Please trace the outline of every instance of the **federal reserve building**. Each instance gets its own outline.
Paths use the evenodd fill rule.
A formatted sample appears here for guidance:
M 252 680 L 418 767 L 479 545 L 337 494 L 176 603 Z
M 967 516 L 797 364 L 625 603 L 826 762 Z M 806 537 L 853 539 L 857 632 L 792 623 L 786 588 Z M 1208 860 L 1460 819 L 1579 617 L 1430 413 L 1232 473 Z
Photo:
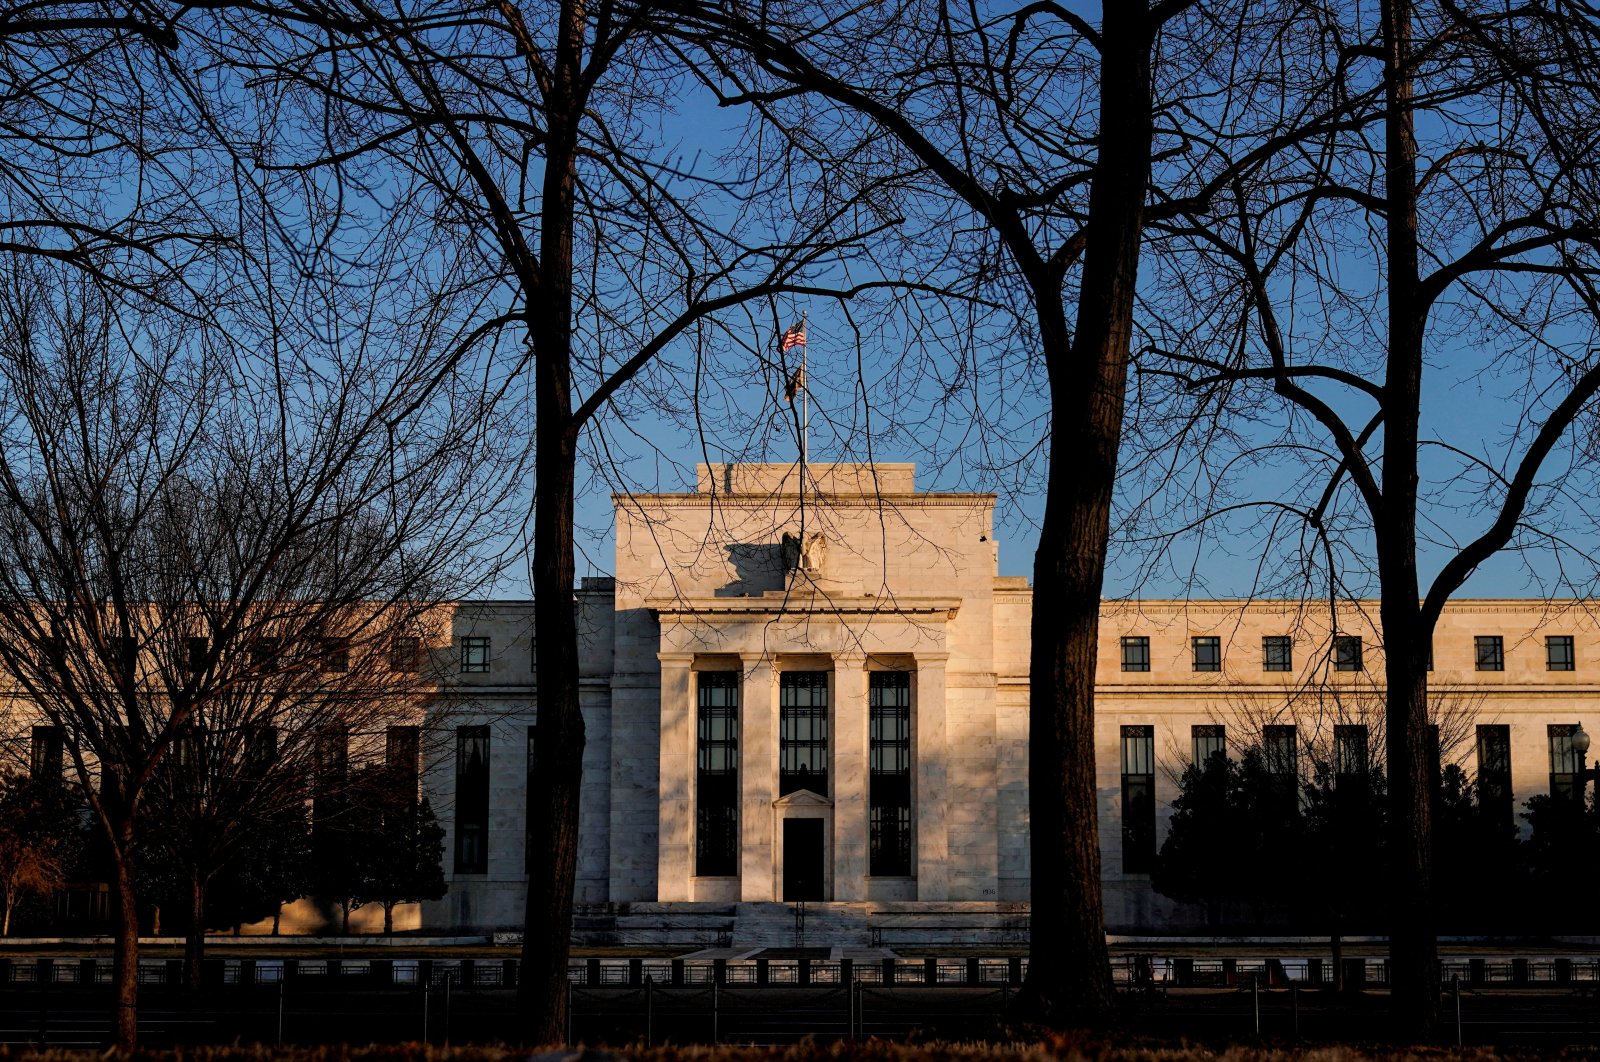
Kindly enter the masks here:
M 584 579 L 574 595 L 582 636 L 582 704 L 587 730 L 577 891 L 579 939 L 768 941 L 786 932 L 803 901 L 813 939 L 838 943 L 924 939 L 996 941 L 1025 933 L 1029 880 L 1027 768 L 1029 628 L 1034 602 L 1027 578 L 998 575 L 993 495 L 920 491 L 910 464 L 791 465 L 701 465 L 693 492 L 615 495 L 615 577 Z M 1362 601 L 1117 601 L 1102 606 L 1095 756 L 1108 930 L 1150 934 L 1199 922 L 1198 912 L 1152 891 L 1149 877 L 1186 766 L 1253 746 L 1290 789 L 1319 770 L 1350 779 L 1382 764 L 1382 664 L 1375 608 Z M 422 783 L 445 829 L 446 896 L 402 912 L 400 924 L 444 933 L 519 929 L 527 871 L 541 857 L 524 846 L 531 731 L 538 715 L 529 602 L 463 602 L 450 620 L 451 644 L 432 647 L 441 687 L 428 712 Z M 1433 647 L 1434 737 L 1442 761 L 1458 764 L 1512 823 L 1521 800 L 1578 784 L 1577 726 L 1600 706 L 1600 631 L 1588 602 L 1463 600 L 1446 607 Z

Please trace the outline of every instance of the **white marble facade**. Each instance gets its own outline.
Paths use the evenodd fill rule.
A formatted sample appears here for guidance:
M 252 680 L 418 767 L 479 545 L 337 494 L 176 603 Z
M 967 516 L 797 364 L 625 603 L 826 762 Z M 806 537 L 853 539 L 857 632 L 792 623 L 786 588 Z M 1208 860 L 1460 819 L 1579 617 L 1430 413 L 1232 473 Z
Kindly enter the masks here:
M 702 466 L 694 493 L 616 496 L 616 577 L 584 580 L 575 597 L 583 635 L 582 699 L 587 725 L 577 901 L 731 903 L 784 900 L 787 820 L 820 820 L 822 899 L 936 906 L 1005 904 L 1028 899 L 1026 752 L 1028 632 L 1032 601 L 1026 578 L 998 576 L 992 495 L 917 492 L 910 464 L 810 466 L 803 489 L 793 465 Z M 1158 817 L 1163 823 L 1196 726 L 1224 726 L 1233 745 L 1264 719 L 1298 721 L 1303 742 L 1324 740 L 1327 725 L 1371 709 L 1381 676 L 1381 647 L 1362 602 L 1340 608 L 1310 602 L 1109 602 L 1104 611 L 1097 708 L 1097 754 L 1108 923 L 1113 929 L 1154 930 L 1183 916 L 1122 862 L 1120 734 L 1125 725 L 1153 726 Z M 489 638 L 489 668 L 456 676 L 440 707 L 424 782 L 447 829 L 448 896 L 422 907 L 421 925 L 433 931 L 519 927 L 526 872 L 522 835 L 528 731 L 536 709 L 529 603 L 497 602 L 459 606 L 454 636 Z M 1477 602 L 1452 604 L 1437 637 L 1435 686 L 1464 737 L 1445 751 L 1472 770 L 1476 722 L 1508 727 L 1516 800 L 1549 787 L 1549 725 L 1583 721 L 1600 733 L 1600 626 L 1589 603 Z M 871 875 L 868 857 L 868 686 L 877 669 L 910 675 L 912 858 L 906 874 Z M 707 671 L 738 674 L 737 860 L 730 874 L 696 875 L 696 682 Z M 827 692 L 830 783 L 827 793 L 779 793 L 779 685 L 789 671 L 819 672 Z M 464 870 L 458 859 L 455 731 L 464 725 L 489 727 L 487 860 Z M 1364 637 L 1363 668 L 1341 673 L 1327 663 L 1333 635 Z M 1291 637 L 1294 663 L 1287 672 L 1263 669 L 1264 637 Z M 1504 671 L 1477 670 L 1475 637 L 1503 638 Z M 1149 670 L 1123 670 L 1122 638 L 1148 638 Z M 1548 670 L 1547 636 L 1572 638 L 1574 669 Z M 1219 669 L 1195 670 L 1196 637 L 1218 637 Z

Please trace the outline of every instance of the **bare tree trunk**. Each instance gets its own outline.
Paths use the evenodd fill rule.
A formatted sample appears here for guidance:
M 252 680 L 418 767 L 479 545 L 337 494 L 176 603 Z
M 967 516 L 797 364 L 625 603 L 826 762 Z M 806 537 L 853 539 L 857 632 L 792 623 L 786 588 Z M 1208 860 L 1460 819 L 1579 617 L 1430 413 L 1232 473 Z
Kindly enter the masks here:
M 8 890 L 4 896 L 4 904 L 5 908 L 4 913 L 3 922 L 0 922 L 0 936 L 9 936 L 13 909 L 14 905 L 14 894 Z
M 204 907 L 205 885 L 198 871 L 191 873 L 190 888 L 190 921 L 185 940 L 185 961 L 187 985 L 191 992 L 198 992 L 201 986 L 204 945 Z
M 341 909 L 341 935 L 346 936 L 350 935 L 350 928 L 351 906 L 348 900 L 343 900 L 340 905 Z
M 394 903 L 385 901 L 382 906 L 384 913 L 383 931 L 386 936 L 392 936 L 393 932 L 393 917 Z
M 1410 0 L 1385 0 L 1382 6 L 1385 82 L 1388 109 L 1385 122 L 1389 345 L 1385 391 L 1382 512 L 1373 513 L 1382 598 L 1380 606 L 1385 651 L 1386 737 L 1393 875 L 1390 950 L 1390 981 L 1397 1032 L 1425 1040 L 1435 1033 L 1438 1018 L 1437 949 L 1431 906 L 1431 772 L 1427 765 L 1427 720 L 1426 633 L 1419 622 L 1416 518 L 1418 486 L 1418 439 L 1425 317 L 1418 276 L 1417 146 L 1414 131 Z
M 550 861 L 529 871 L 519 992 L 526 1043 L 557 1044 L 564 1039 L 567 975 L 578 845 L 579 802 L 585 731 L 578 698 L 577 627 L 573 604 L 574 573 L 573 518 L 576 445 L 572 411 L 571 360 L 573 222 L 585 9 L 582 0 L 561 0 L 551 89 L 546 93 L 548 124 L 538 286 L 529 289 L 532 342 L 535 359 L 535 520 L 532 571 L 536 631 L 538 700 L 535 751 L 541 768 L 530 793 L 527 844 Z
M 275 904 L 272 922 L 272 935 L 276 936 L 280 934 L 282 904 L 281 901 Z
M 114 952 L 113 961 L 114 1033 L 117 1047 L 125 1053 L 137 1047 L 138 1032 L 137 992 L 138 988 L 139 932 L 136 889 L 131 854 L 132 826 L 128 823 L 119 831 L 125 844 L 116 846 L 114 854 Z
M 1337 925 L 1331 935 L 1330 948 L 1333 966 L 1333 988 L 1336 993 L 1344 991 L 1344 969 L 1343 965 L 1344 953 L 1341 929 Z
M 1103 8 L 1099 151 L 1092 180 L 1086 250 L 1075 337 L 1070 341 L 1059 293 L 1037 301 L 1052 402 L 1051 458 L 1046 506 L 1035 560 L 1030 675 L 1030 830 L 1032 886 L 1029 992 L 1042 1017 L 1054 1021 L 1101 1023 L 1110 1018 L 1115 1006 L 1104 927 L 1094 739 L 1094 689 L 1109 516 L 1121 434 L 1144 203 L 1150 171 L 1151 126 L 1150 29 L 1146 3 L 1106 3 Z

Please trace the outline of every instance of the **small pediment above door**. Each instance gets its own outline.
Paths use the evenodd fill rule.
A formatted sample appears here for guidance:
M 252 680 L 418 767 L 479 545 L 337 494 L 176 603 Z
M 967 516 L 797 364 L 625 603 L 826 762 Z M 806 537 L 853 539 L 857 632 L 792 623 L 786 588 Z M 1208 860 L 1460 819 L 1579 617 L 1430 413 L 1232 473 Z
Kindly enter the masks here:
M 780 797 L 773 802 L 774 807 L 781 808 L 800 808 L 815 807 L 820 808 L 831 807 L 831 801 L 824 797 L 810 790 L 800 790 Z

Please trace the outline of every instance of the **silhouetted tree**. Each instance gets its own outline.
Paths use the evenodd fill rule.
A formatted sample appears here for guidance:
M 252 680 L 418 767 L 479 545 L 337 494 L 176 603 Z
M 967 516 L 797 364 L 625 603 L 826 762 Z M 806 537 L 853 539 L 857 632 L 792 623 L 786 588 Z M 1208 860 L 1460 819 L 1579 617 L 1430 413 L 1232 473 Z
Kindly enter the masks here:
M 379 771 L 375 786 L 368 785 L 359 817 L 366 825 L 360 843 L 360 875 L 354 900 L 359 904 L 380 904 L 384 912 L 384 934 L 393 934 L 393 911 L 397 904 L 440 899 L 447 890 L 443 869 L 444 832 L 433 813 L 430 802 L 393 785 L 389 772 Z
M 344 672 L 318 667 L 333 644 L 358 661 L 385 656 L 393 638 L 426 626 L 435 608 L 493 572 L 475 548 L 504 529 L 492 525 L 506 486 L 488 411 L 472 391 L 441 382 L 424 354 L 434 338 L 424 319 L 384 320 L 354 312 L 355 298 L 326 272 L 298 277 L 297 297 L 281 291 L 266 322 L 246 315 L 225 333 L 189 317 L 136 313 L 75 270 L 21 257 L 0 259 L 0 445 L 0 661 L 15 679 L 14 711 L 59 729 L 80 795 L 105 843 L 113 881 L 117 1039 L 131 1045 L 136 1031 L 139 883 L 136 871 L 145 803 L 153 789 L 190 787 L 210 807 L 221 783 L 265 799 L 250 779 L 197 767 L 213 740 L 233 762 L 246 762 L 265 728 L 290 733 L 303 715 L 348 710 L 377 684 L 413 685 L 417 677 L 354 664 Z M 330 305 L 355 313 L 363 328 L 319 333 Z M 248 689 L 257 714 L 226 715 Z M 201 820 L 177 817 L 162 828 L 181 832 Z M 180 749 L 184 758 L 169 771 L 164 761 Z
M 57 778 L 38 778 L 8 773 L 0 775 L 0 901 L 4 908 L 0 936 L 9 936 L 14 912 L 24 896 L 48 896 L 64 885 L 82 849 L 82 833 L 70 788 Z
M 1586 788 L 1581 799 L 1544 794 L 1527 799 L 1521 816 L 1528 824 L 1532 833 L 1524 843 L 1529 887 L 1520 900 L 1530 910 L 1532 927 L 1544 932 L 1594 932 L 1597 923 L 1592 904 L 1594 885 L 1600 872 L 1600 810 Z
M 1215 753 L 1203 767 L 1191 764 L 1185 769 L 1152 879 L 1154 890 L 1179 901 L 1204 905 L 1210 924 L 1221 925 L 1228 910 L 1247 912 L 1252 923 L 1290 911 L 1301 880 L 1300 869 L 1305 850 L 1304 829 L 1295 793 L 1285 794 L 1282 778 L 1269 772 L 1260 747 L 1247 746 L 1237 761 Z

